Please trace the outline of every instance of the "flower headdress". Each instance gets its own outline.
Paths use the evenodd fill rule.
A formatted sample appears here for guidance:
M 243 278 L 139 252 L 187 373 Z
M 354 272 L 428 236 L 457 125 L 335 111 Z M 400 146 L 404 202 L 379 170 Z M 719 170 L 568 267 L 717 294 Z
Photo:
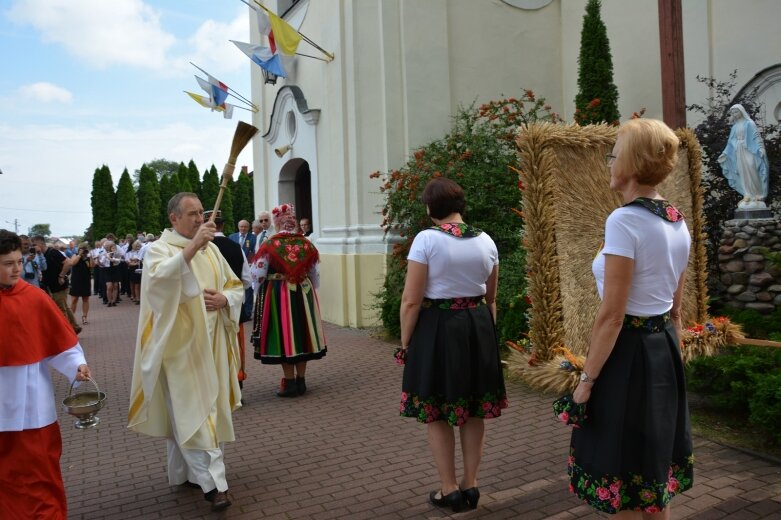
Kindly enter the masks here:
M 286 203 L 272 209 L 272 219 L 276 230 L 279 231 L 283 230 L 286 231 L 295 231 L 297 224 L 294 207 L 292 203 Z

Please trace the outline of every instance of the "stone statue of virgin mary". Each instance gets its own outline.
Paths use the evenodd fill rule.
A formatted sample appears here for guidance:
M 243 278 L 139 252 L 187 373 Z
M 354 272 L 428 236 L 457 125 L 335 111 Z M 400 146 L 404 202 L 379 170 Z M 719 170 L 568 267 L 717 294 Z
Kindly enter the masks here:
M 730 109 L 730 123 L 732 124 L 727 145 L 717 161 L 721 164 L 724 177 L 728 180 L 730 186 L 741 194 L 743 198 L 738 204 L 738 209 L 766 209 L 765 200 L 768 194 L 769 178 L 769 165 L 762 139 L 755 124 L 741 104 L 735 104 Z

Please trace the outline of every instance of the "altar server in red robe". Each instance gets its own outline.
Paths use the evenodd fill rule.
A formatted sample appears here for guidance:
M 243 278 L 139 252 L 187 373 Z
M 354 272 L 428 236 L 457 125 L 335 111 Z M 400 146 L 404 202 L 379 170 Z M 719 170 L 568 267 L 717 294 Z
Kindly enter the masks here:
M 40 289 L 22 280 L 22 260 L 21 241 L 16 234 L 6 230 L 0 230 L 0 336 L 0 513 L 5 520 L 42 519 L 65 520 L 67 515 L 65 494 L 60 467 L 62 445 L 55 404 L 50 368 L 56 369 L 70 380 L 84 381 L 91 377 L 83 351 L 72 328 L 51 298 Z

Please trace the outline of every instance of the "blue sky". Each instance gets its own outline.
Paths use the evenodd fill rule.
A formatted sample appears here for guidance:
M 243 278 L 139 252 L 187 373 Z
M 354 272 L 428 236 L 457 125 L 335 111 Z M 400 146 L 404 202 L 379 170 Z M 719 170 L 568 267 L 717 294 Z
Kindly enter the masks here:
M 238 0 L 207 1 L 197 0 L 0 0 L 0 170 L 0 227 L 13 230 L 15 220 L 21 233 L 36 223 L 50 223 L 53 235 L 82 234 L 91 221 L 90 196 L 93 170 L 107 163 L 116 186 L 124 167 L 132 173 L 144 163 L 159 158 L 187 162 L 193 158 L 201 171 L 215 164 L 220 171 L 228 155 L 237 120 L 251 122 L 250 112 L 235 109 L 232 121 L 199 106 L 181 91 L 186 90 L 201 94 L 193 75 L 191 60 L 249 99 L 251 62 L 228 40 L 250 41 L 248 7 Z M 248 146 L 236 163 L 251 165 L 251 152 Z

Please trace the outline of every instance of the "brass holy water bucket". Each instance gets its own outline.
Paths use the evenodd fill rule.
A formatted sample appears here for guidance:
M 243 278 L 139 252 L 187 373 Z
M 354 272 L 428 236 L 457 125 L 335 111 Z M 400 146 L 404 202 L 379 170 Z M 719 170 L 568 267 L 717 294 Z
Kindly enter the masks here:
M 66 412 L 78 418 L 74 424 L 75 428 L 80 429 L 86 429 L 95 427 L 100 423 L 100 419 L 96 414 L 105 404 L 106 398 L 106 394 L 100 391 L 97 384 L 92 378 L 87 379 L 94 385 L 95 391 L 82 392 L 73 394 L 73 387 L 76 381 L 71 384 L 68 396 L 62 402 Z

